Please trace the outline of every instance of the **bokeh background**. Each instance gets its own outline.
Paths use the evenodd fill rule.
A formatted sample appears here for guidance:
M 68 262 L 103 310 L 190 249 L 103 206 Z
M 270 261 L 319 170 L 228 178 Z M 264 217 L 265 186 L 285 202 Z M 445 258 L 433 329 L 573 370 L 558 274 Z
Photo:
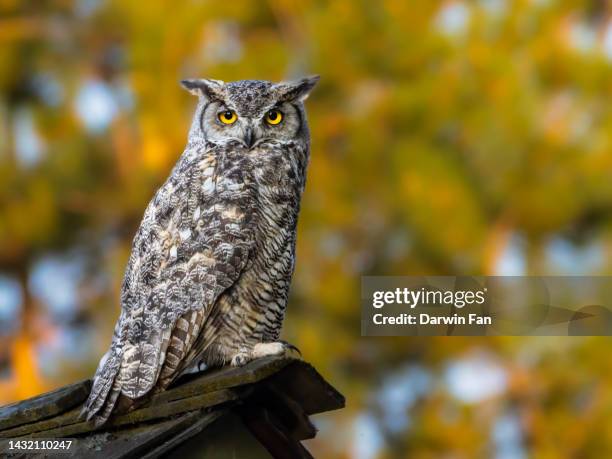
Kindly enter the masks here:
M 347 397 L 347 409 L 316 417 L 321 434 L 307 445 L 318 457 L 515 458 L 612 458 L 612 370 L 609 338 L 360 338 L 360 275 L 612 274 L 612 2 L 567 0 L 391 1 L 248 1 L 78 0 L 34 1 L 0 0 L 0 404 L 22 399 L 91 375 L 109 342 L 118 311 L 119 289 L 131 242 L 146 205 L 182 151 L 196 100 L 178 86 L 180 78 L 204 76 L 226 80 L 253 78 L 276 80 L 317 73 L 323 78 L 307 103 L 313 138 L 312 157 L 299 227 L 297 268 L 283 334 Z

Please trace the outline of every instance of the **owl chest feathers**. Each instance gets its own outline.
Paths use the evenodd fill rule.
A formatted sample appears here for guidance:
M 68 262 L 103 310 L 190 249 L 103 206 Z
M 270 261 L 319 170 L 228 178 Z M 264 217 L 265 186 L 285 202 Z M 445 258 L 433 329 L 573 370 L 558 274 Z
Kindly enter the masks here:
M 233 325 L 224 330 L 222 325 L 218 333 L 220 342 L 226 341 L 226 347 L 231 347 L 231 343 L 237 342 L 235 334 L 239 333 L 244 341 L 277 340 L 282 323 L 295 262 L 295 249 L 296 227 L 303 184 L 304 171 L 296 156 L 280 150 L 276 151 L 265 150 L 245 156 L 231 158 L 231 166 L 227 166 L 227 157 L 216 158 L 217 164 L 214 170 L 217 186 L 215 194 L 219 206 L 224 209 L 226 200 L 232 201 L 236 194 L 241 194 L 241 187 L 250 189 L 249 198 L 243 205 L 252 210 L 250 230 L 253 234 L 253 244 L 247 266 L 237 282 L 218 300 L 215 317 L 224 316 L 222 323 Z M 229 181 L 227 189 L 225 183 L 228 168 L 240 167 L 240 173 L 232 174 L 237 182 Z
M 284 309 L 289 285 L 293 271 L 297 219 L 303 186 L 303 172 L 295 155 L 289 154 L 285 151 L 264 150 L 250 154 L 247 164 L 250 172 L 248 180 L 253 186 L 253 223 L 254 243 L 247 271 L 237 286 L 237 290 L 248 290 L 257 304 L 277 306 Z
M 205 242 L 222 229 L 225 234 L 240 236 L 240 232 L 248 232 L 253 244 L 246 270 L 253 270 L 260 278 L 283 286 L 280 295 L 285 297 L 293 267 L 296 225 L 305 173 L 304 153 L 279 149 L 265 149 L 248 151 L 235 147 L 229 149 L 209 148 L 205 154 L 187 160 L 185 165 L 178 165 L 167 185 L 166 193 L 173 197 L 165 200 L 169 214 L 166 218 L 164 235 L 168 240 L 160 245 L 167 251 L 168 261 L 180 256 L 181 248 L 186 248 L 194 238 Z M 249 283 L 249 287 L 258 287 Z

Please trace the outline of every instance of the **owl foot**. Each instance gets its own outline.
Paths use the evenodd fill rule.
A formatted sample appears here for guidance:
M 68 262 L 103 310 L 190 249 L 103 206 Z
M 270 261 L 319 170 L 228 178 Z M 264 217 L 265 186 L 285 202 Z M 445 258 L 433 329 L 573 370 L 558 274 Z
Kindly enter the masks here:
M 294 356 L 299 356 L 300 359 L 302 356 L 302 354 L 300 350 L 294 345 L 285 341 L 281 340 L 278 342 L 282 343 L 285 347 L 285 354 L 289 356 L 294 353 Z
M 240 351 L 232 357 L 231 362 L 231 366 L 239 367 L 244 365 L 250 361 L 250 353 L 247 351 Z
M 284 341 L 277 342 L 258 343 L 251 349 L 242 349 L 231 358 L 231 366 L 242 366 L 254 359 L 269 356 L 278 356 L 283 355 L 287 357 L 296 357 L 296 354 L 301 357 L 301 353 L 298 348 Z

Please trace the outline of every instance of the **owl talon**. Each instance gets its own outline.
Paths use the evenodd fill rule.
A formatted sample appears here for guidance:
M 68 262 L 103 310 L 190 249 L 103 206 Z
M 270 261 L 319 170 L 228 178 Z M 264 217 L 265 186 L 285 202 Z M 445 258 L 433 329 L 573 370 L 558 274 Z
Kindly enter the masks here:
M 292 350 L 293 351 L 298 354 L 301 359 L 302 355 L 302 354 L 300 350 L 294 345 L 285 341 L 280 341 L 285 347 L 285 354 L 290 354 Z
M 284 341 L 275 342 L 258 343 L 250 350 L 241 350 L 232 357 L 231 362 L 231 366 L 242 366 L 255 359 L 270 356 L 283 356 L 288 357 L 301 358 L 301 353 L 297 347 Z
M 295 357 L 295 355 L 291 355 L 297 353 L 301 357 L 300 351 L 293 345 L 283 341 L 279 341 L 279 342 L 261 343 L 256 344 L 253 349 L 252 354 L 252 358 L 258 358 L 268 356 L 277 356 L 282 355 L 286 357 Z
M 232 357 L 231 362 L 231 366 L 240 367 L 238 366 L 243 366 L 251 360 L 251 355 L 247 352 L 239 352 Z

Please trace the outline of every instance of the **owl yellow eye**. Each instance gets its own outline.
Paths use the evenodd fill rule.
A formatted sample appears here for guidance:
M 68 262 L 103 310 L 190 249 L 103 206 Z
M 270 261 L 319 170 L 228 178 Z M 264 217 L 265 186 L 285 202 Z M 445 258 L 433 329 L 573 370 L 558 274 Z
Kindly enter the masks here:
M 281 122 L 283 118 L 283 113 L 278 110 L 273 109 L 268 112 L 265 117 L 266 122 L 271 125 L 277 125 Z
M 231 110 L 225 110 L 227 111 L 220 112 L 218 115 L 218 119 L 224 124 L 229 125 L 233 124 L 237 120 L 237 116 L 235 112 Z

